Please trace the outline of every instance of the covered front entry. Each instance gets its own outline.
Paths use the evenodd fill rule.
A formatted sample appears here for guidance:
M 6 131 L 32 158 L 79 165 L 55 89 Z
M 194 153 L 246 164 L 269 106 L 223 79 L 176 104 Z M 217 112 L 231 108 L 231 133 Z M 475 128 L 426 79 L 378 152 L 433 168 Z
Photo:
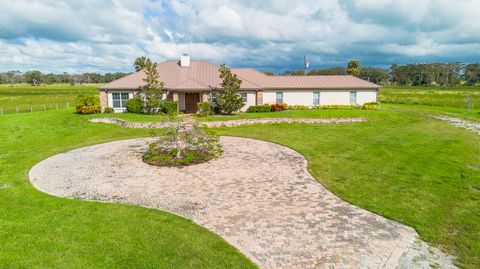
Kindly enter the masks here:
M 197 107 L 197 103 L 200 102 L 200 94 L 198 93 L 185 93 L 185 113 L 196 113 L 198 108 Z

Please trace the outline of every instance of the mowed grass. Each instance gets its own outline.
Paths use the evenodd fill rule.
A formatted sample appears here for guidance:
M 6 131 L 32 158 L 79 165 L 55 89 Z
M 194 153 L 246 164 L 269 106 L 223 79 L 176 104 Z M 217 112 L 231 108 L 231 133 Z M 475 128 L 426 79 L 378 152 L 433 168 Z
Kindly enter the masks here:
M 458 264 L 465 268 L 480 268 L 480 137 L 474 133 L 433 119 L 430 114 L 418 109 L 406 109 L 386 108 L 380 111 L 363 111 L 369 122 L 363 123 L 332 125 L 277 124 L 213 129 L 215 133 L 222 135 L 240 136 L 270 141 L 290 147 L 304 155 L 308 161 L 308 168 L 318 181 L 341 198 L 366 209 L 415 228 L 423 239 L 432 244 L 457 257 Z M 314 111 L 307 113 L 311 117 L 323 117 L 323 111 Z M 358 116 L 357 111 L 344 111 L 344 113 Z
M 24 112 L 37 111 L 50 110 L 59 108 L 60 109 L 66 108 L 68 102 L 68 106 L 73 107 L 75 106 L 76 97 L 79 95 L 98 95 L 98 84 L 80 85 L 73 86 L 65 84 L 56 84 L 44 86 L 33 86 L 23 84 L 14 86 L 6 85 L 0 85 L 0 109 L 6 114 L 16 113 L 17 107 L 20 113 Z
M 76 200 L 55 197 L 41 192 L 33 188 L 29 182 L 27 174 L 32 166 L 51 155 L 87 145 L 109 141 L 151 135 L 153 130 L 129 129 L 114 125 L 89 123 L 86 117 L 74 114 L 71 110 L 63 110 L 0 116 L 0 268 L 256 268 L 252 262 L 218 236 L 188 220 L 165 212 L 133 206 Z
M 480 86 L 469 86 L 447 87 L 432 87 L 410 86 L 385 86 L 380 89 L 379 101 L 384 103 L 407 104 L 413 104 L 434 106 L 449 107 L 472 108 L 480 108 Z

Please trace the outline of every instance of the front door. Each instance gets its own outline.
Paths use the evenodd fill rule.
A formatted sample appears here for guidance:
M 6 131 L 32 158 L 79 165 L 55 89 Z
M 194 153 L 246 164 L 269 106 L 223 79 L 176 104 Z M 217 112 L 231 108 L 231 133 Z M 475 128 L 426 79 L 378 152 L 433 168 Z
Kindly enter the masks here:
M 185 93 L 185 113 L 196 113 L 197 111 L 197 104 L 200 100 L 200 98 L 199 93 Z

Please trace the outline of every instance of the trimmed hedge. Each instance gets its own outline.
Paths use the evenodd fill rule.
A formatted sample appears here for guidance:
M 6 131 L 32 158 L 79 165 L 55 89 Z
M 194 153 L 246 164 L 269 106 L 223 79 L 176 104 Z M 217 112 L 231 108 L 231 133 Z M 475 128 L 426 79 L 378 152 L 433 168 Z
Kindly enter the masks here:
M 378 110 L 380 105 L 378 102 L 371 102 L 363 104 L 362 109 L 369 110 Z
M 319 105 L 314 107 L 314 109 L 361 109 L 362 107 L 362 106 L 354 104 L 355 105 Z
M 131 113 L 135 113 L 138 114 L 142 113 L 144 106 L 144 102 L 141 98 L 135 97 L 134 98 L 127 100 L 126 104 L 127 112 Z
M 77 113 L 80 114 L 94 114 L 101 113 L 101 107 L 99 106 L 79 106 L 81 107 L 77 107 Z
M 257 105 L 249 106 L 246 112 L 249 113 L 260 113 L 271 112 L 271 108 L 270 105 L 266 104 L 262 105 Z
M 101 113 L 100 101 L 98 96 L 88 96 L 80 95 L 77 97 L 76 104 L 76 109 L 77 113 L 82 114 L 92 114 Z
M 287 109 L 290 110 L 309 110 L 310 108 L 309 106 L 303 105 L 291 105 L 291 106 L 289 105 Z

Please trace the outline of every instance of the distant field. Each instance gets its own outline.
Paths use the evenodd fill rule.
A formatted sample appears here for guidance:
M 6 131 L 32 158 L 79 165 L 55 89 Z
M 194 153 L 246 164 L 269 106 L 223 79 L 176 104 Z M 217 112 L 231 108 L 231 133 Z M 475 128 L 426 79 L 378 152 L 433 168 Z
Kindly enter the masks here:
M 100 85 L 94 84 L 73 86 L 65 84 L 54 84 L 56 85 L 41 86 L 19 85 L 10 86 L 8 85 L 0 85 L 0 110 L 5 114 L 17 113 L 17 107 L 20 113 L 24 112 L 48 110 L 59 108 L 73 107 L 77 96 L 83 94 L 98 94 L 97 87 Z
M 383 103 L 408 104 L 439 106 L 451 107 L 472 108 L 480 108 L 480 86 L 475 86 L 469 87 L 465 86 L 453 87 L 415 87 L 411 86 L 405 87 L 391 87 L 387 86 L 380 89 L 379 101 Z

